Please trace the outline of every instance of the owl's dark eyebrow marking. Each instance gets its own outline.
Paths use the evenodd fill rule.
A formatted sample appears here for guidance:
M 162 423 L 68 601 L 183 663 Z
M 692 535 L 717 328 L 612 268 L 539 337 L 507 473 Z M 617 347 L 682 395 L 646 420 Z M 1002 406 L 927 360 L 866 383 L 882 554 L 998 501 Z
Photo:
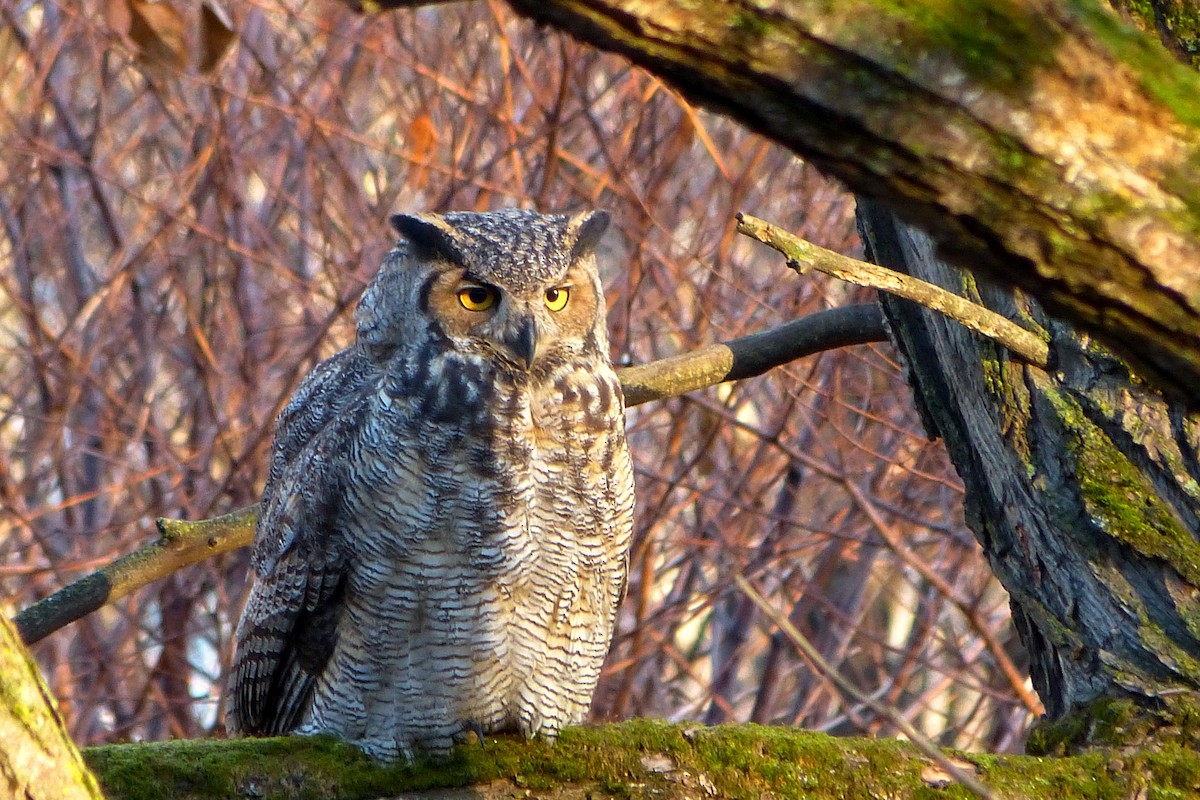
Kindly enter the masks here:
M 463 279 L 462 277 L 463 282 L 467 282 L 477 284 L 483 287 L 499 292 L 499 288 L 491 282 L 468 270 L 464 270 Z

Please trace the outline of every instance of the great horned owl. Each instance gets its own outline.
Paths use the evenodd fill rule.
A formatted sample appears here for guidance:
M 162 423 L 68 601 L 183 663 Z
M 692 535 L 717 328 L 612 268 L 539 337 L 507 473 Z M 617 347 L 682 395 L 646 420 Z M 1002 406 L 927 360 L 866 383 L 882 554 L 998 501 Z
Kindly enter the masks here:
M 609 359 L 604 300 L 594 250 L 609 218 L 601 211 L 569 217 L 511 210 L 498 212 L 398 215 L 391 222 L 404 239 L 389 255 L 357 307 L 357 342 L 316 367 L 281 414 L 251 558 L 257 578 L 240 621 L 228 695 L 228 728 L 243 734 L 334 733 L 382 760 L 446 751 L 468 731 L 515 730 L 553 740 L 562 726 L 579 722 L 587 710 L 613 631 L 616 608 L 625 586 L 634 501 L 632 469 L 623 429 L 623 396 Z

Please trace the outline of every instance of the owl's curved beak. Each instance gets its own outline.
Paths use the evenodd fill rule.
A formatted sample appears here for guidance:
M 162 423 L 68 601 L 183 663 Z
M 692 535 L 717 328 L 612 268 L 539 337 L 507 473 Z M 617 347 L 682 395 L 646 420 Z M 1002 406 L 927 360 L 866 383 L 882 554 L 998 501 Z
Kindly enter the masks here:
M 527 317 L 520 320 L 518 324 L 507 329 L 502 340 L 508 349 L 522 362 L 527 370 L 532 368 L 537 346 L 537 329 L 535 320 L 531 317 Z

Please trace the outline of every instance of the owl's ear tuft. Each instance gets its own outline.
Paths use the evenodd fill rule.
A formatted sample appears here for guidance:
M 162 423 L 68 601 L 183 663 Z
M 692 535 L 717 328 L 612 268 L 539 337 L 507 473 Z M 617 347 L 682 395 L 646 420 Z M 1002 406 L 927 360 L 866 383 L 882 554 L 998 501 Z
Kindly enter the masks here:
M 438 214 L 395 214 L 390 217 L 390 222 L 395 231 L 414 245 L 458 264 L 465 264 L 466 257 L 460 233 Z
M 601 210 L 593 210 L 577 213 L 567 223 L 568 239 L 574 238 L 571 247 L 571 258 L 572 262 L 592 252 L 608 227 L 610 220 L 610 216 L 608 212 Z

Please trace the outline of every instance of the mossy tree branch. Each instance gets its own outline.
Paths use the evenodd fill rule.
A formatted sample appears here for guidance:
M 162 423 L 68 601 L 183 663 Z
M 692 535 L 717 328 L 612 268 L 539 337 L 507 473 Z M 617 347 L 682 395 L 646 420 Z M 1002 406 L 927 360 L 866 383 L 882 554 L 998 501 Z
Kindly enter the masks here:
M 834 737 L 800 730 L 744 725 L 703 728 L 637 721 L 565 730 L 555 747 L 504 737 L 488 737 L 486 747 L 460 746 L 447 763 L 387 766 L 372 762 L 351 746 L 326 737 L 292 737 L 252 740 L 197 740 L 88 748 L 84 757 L 100 779 L 108 800 L 137 800 L 169 796 L 178 800 L 333 798 L 355 800 L 430 792 L 422 797 L 491 799 L 530 796 L 545 798 L 620 797 L 665 799 L 706 797 L 738 798 L 935 797 L 951 800 L 973 797 L 963 786 L 954 783 L 940 765 L 906 742 Z M 1180 748 L 1157 753 L 1099 752 L 1068 758 L 951 754 L 954 763 L 1001 797 L 1062 800 L 1140 797 L 1152 786 L 1163 797 L 1192 796 L 1200 769 L 1200 755 Z

